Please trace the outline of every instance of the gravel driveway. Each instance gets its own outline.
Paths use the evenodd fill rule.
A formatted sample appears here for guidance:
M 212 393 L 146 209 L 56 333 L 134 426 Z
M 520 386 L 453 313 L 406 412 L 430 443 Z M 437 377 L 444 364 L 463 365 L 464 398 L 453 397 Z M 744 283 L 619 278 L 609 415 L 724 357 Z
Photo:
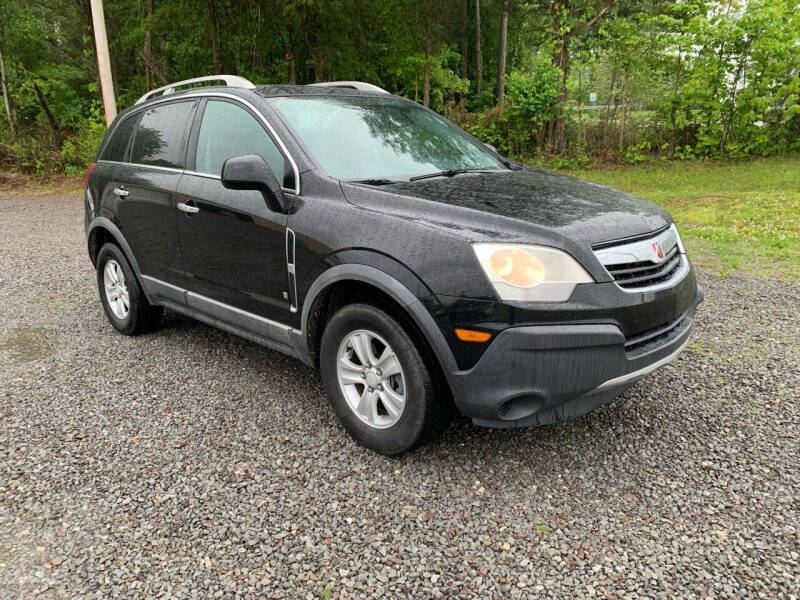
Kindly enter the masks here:
M 22 197 L 0 197 L 0 598 L 365 598 L 525 598 L 538 597 L 675 598 L 794 598 L 800 588 L 800 325 L 798 318 L 799 287 L 772 281 L 700 273 L 708 297 L 700 309 L 693 341 L 679 360 L 643 381 L 613 404 L 576 421 L 557 426 L 515 431 L 484 430 L 459 419 L 438 442 L 401 459 L 388 459 L 358 448 L 335 421 L 316 374 L 297 361 L 169 312 L 158 333 L 131 339 L 114 332 L 103 315 L 84 245 L 80 196 Z

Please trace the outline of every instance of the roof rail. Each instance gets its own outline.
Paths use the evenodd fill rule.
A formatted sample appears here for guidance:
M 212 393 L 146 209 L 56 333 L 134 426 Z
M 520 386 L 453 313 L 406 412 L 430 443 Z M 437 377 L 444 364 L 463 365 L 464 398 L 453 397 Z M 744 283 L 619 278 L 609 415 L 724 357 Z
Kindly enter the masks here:
M 333 82 L 325 82 L 308 84 L 314 86 L 347 88 L 365 91 L 384 93 L 389 93 L 388 91 L 373 84 L 357 81 L 335 81 Z
M 253 83 L 243 77 L 232 75 L 213 75 L 208 76 L 193 78 L 173 83 L 167 85 L 153 90 L 145 94 L 138 99 L 135 104 L 141 103 L 156 96 L 161 92 L 161 96 L 175 93 L 177 87 L 196 83 L 212 81 L 223 81 L 226 86 L 250 89 L 256 87 Z

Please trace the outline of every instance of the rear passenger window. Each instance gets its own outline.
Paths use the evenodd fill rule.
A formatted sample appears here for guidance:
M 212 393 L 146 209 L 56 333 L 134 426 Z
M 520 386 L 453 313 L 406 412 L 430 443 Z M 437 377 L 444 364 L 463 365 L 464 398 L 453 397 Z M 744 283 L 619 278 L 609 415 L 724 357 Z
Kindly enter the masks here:
M 242 155 L 259 154 L 270 167 L 278 181 L 284 181 L 284 158 L 261 124 L 246 110 L 235 104 L 224 101 L 209 100 L 206 105 L 198 137 L 195 171 L 220 176 L 223 164 L 229 158 Z
M 123 119 L 116 127 L 105 147 L 100 158 L 102 160 L 121 162 L 125 161 L 125 155 L 131 135 L 136 124 L 137 118 L 129 116 Z
M 146 111 L 140 121 L 135 135 L 131 152 L 130 162 L 147 165 L 180 168 L 184 166 L 182 149 L 188 121 L 193 102 L 178 102 L 156 106 Z

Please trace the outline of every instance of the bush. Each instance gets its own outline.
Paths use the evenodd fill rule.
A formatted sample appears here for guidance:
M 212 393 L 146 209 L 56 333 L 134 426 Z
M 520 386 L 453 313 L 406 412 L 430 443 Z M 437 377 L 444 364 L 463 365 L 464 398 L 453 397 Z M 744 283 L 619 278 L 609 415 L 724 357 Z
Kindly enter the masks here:
M 503 105 L 491 108 L 479 114 L 474 125 L 468 127 L 470 132 L 478 138 L 497 147 L 501 153 L 511 156 L 528 156 L 534 153 L 537 144 L 542 141 L 544 125 L 557 115 L 561 72 L 546 59 L 536 60 L 529 72 L 511 72 L 506 79 L 507 95 Z
M 52 142 L 47 132 L 36 129 L 17 133 L 16 137 L 12 137 L 10 131 L 5 132 L 0 139 L 0 166 L 24 173 L 37 175 L 41 176 L 61 171 L 61 158 L 58 152 L 54 150 Z
M 506 80 L 508 101 L 509 122 L 521 133 L 527 131 L 538 129 L 557 116 L 557 102 L 559 95 L 561 72 L 548 61 L 539 61 L 536 70 L 530 74 L 515 72 L 510 73 Z
M 76 128 L 75 135 L 65 140 L 61 148 L 62 170 L 65 175 L 72 177 L 81 176 L 92 161 L 106 130 L 106 126 L 99 115 L 94 110 L 91 116 L 80 121 Z
M 99 110 L 93 110 L 91 114 L 77 123 L 74 132 L 64 137 L 60 151 L 56 150 L 51 133 L 48 128 L 34 126 L 19 130 L 14 135 L 7 129 L 0 134 L 0 166 L 23 173 L 41 176 L 56 174 L 62 174 L 72 177 L 82 176 L 88 165 L 92 161 L 106 130 L 105 125 Z
M 624 159 L 627 164 L 633 165 L 648 161 L 650 159 L 651 145 L 649 141 L 646 140 L 638 144 L 627 146 L 624 153 Z

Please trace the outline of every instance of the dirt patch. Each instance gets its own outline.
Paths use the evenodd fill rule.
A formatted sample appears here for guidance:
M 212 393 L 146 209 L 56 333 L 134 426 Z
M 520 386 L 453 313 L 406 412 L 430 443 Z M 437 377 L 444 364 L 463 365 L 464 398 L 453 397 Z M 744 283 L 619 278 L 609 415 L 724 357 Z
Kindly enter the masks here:
M 48 196 L 80 193 L 82 186 L 82 179 L 62 176 L 55 176 L 47 178 L 39 178 L 12 172 L 0 172 L 0 197 Z
M 48 357 L 54 353 L 54 346 L 51 339 L 51 334 L 48 330 L 41 328 L 18 327 L 10 330 L 10 334 L 0 348 L 10 353 L 14 359 L 20 362 L 28 362 L 37 360 Z

